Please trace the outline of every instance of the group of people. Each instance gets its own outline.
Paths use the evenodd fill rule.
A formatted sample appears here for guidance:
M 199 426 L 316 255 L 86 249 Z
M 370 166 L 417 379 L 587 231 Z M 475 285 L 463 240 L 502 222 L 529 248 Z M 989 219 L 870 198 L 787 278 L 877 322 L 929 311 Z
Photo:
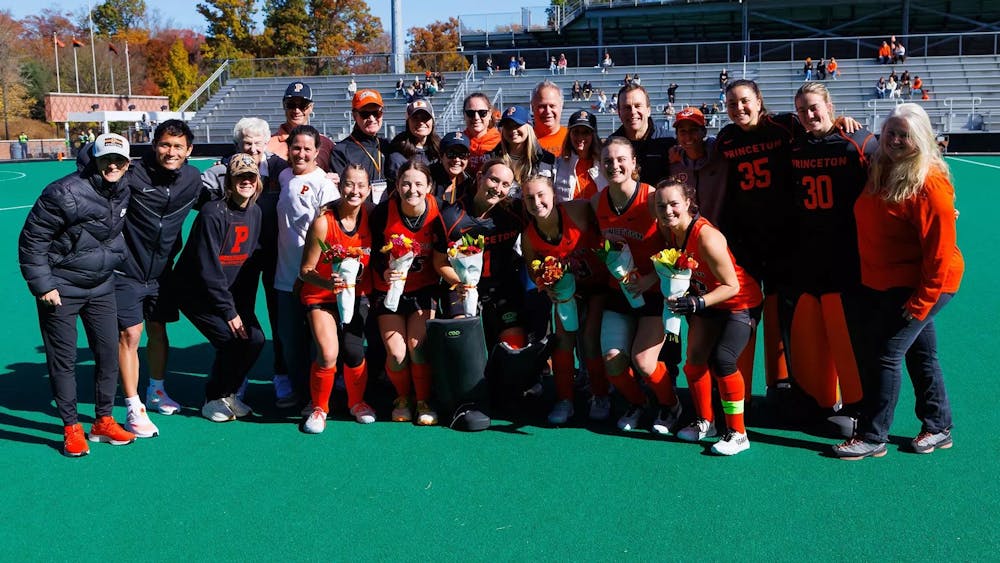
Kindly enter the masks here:
M 906 49 L 902 42 L 897 41 L 896 36 L 892 35 L 889 41 L 883 41 L 877 52 L 876 61 L 880 64 L 891 64 L 904 63 L 906 59 Z
M 646 89 L 631 83 L 618 91 L 619 129 L 601 140 L 593 112 L 581 109 L 562 122 L 563 90 L 550 80 L 535 85 L 529 104 L 495 110 L 483 92 L 463 99 L 464 130 L 438 133 L 431 100 L 417 98 L 407 105 L 404 130 L 392 140 L 381 138 L 386 108 L 378 91 L 361 89 L 352 97 L 353 130 L 336 145 L 307 124 L 313 108 L 311 88 L 300 80 L 289 85 L 283 100 L 287 120 L 274 135 L 261 119 L 246 117 L 233 130 L 237 153 L 197 177 L 185 160 L 191 149 L 190 130 L 181 122 L 164 122 L 154 133 L 153 154 L 131 163 L 127 141 L 113 134 L 97 138 L 77 172 L 48 185 L 29 214 L 20 239 L 20 263 L 38 310 L 54 395 L 65 426 L 65 454 L 78 457 L 89 450 L 77 418 L 74 365 L 77 315 L 83 319 L 97 366 L 97 418 L 88 439 L 123 444 L 158 432 L 144 408 L 168 414 L 180 408 L 162 386 L 168 349 L 165 326 L 182 312 L 216 349 L 200 413 L 211 421 L 226 422 L 250 415 L 241 390 L 265 342 L 253 301 L 263 281 L 275 349 L 274 384 L 278 407 L 304 407 L 302 431 L 319 434 L 326 426 L 334 381 L 342 376 L 352 418 L 370 424 L 380 416 L 365 400 L 369 371 L 384 369 L 395 391 L 390 420 L 435 426 L 443 382 L 426 351 L 430 319 L 481 318 L 488 350 L 525 351 L 547 336 L 556 396 L 547 420 L 561 426 L 575 416 L 574 381 L 579 370 L 588 374 L 590 420 L 612 418 L 612 387 L 625 404 L 616 424 L 622 432 L 643 428 L 694 443 L 720 436 L 710 449 L 729 456 L 750 448 L 744 415 L 751 386 L 756 329 L 763 316 L 768 394 L 814 405 L 823 416 L 835 413 L 857 420 L 856 431 L 832 453 L 847 460 L 884 455 L 905 358 L 915 390 L 922 429 L 911 445 L 920 454 L 951 446 L 951 414 L 937 357 L 933 318 L 958 290 L 964 264 L 955 243 L 954 190 L 925 111 L 912 104 L 900 104 L 886 121 L 879 141 L 851 120 L 837 123 L 830 95 L 821 83 L 806 82 L 795 95 L 796 114 L 770 114 L 754 81 L 733 79 L 725 86 L 729 126 L 708 138 L 704 112 L 690 106 L 677 112 L 671 132 L 655 126 Z M 691 278 L 689 291 L 665 293 L 652 258 L 670 248 L 684 255 Z M 145 405 L 138 399 L 138 343 L 145 320 L 150 379 Z M 476 245 L 483 256 L 479 282 L 471 285 L 454 257 Z M 120 372 L 128 411 L 126 429 L 109 417 Z M 467 403 L 442 413 L 441 422 L 456 427 L 482 412 Z M 548 263 L 575 275 L 575 290 L 567 297 L 552 284 Z M 201 210 L 175 265 L 181 221 L 195 205 Z M 696 412 L 685 417 L 674 385 L 684 372 Z M 688 332 L 668 336 L 664 314 L 687 317 Z M 722 404 L 721 421 L 713 410 L 713 380 Z M 577 317 L 563 315 L 567 301 L 576 303 Z
M 897 76 L 895 70 L 891 70 L 888 80 L 884 76 L 880 76 L 876 84 L 875 91 L 877 99 L 904 99 L 911 100 L 914 94 L 919 92 L 923 100 L 930 99 L 929 94 L 922 79 L 917 75 L 913 77 L 912 81 L 908 70 L 904 70 L 902 74 Z
M 803 68 L 803 81 L 825 80 L 829 77 L 836 81 L 840 75 L 839 64 L 834 57 L 830 57 L 830 59 L 822 58 L 818 63 L 814 63 L 812 57 L 806 57 Z M 721 76 L 719 81 L 722 82 Z
M 445 76 L 440 72 L 427 70 L 422 81 L 419 77 L 414 77 L 412 83 L 407 84 L 402 76 L 396 82 L 393 95 L 394 99 L 403 98 L 409 103 L 415 99 L 420 98 L 432 97 L 444 90 L 446 80 Z M 353 97 L 357 92 L 357 88 L 353 77 L 347 91 L 349 99 L 353 99 Z

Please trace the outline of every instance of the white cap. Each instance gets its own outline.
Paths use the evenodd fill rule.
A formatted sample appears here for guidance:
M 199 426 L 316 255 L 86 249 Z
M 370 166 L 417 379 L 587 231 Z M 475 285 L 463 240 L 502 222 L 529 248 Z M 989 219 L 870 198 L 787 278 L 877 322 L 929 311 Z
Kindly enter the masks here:
M 128 141 L 124 137 L 111 133 L 99 135 L 95 141 L 93 147 L 93 157 L 96 158 L 111 154 L 116 154 L 130 159 L 130 146 Z

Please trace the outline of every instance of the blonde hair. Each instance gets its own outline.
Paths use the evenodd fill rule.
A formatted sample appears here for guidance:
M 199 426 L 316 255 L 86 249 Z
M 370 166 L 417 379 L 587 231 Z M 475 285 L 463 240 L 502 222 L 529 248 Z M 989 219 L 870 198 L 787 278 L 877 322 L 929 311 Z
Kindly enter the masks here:
M 928 174 L 932 168 L 937 168 L 951 181 L 950 170 L 940 153 L 929 117 L 922 107 L 913 103 L 903 103 L 896 107 L 883 124 L 879 146 L 873 158 L 870 174 L 871 181 L 868 191 L 892 203 L 898 203 L 914 197 L 921 192 Z M 909 129 L 909 137 L 915 149 L 912 155 L 894 161 L 884 150 L 887 126 L 893 118 L 906 122 Z
M 794 97 L 795 101 L 801 96 L 808 94 L 819 94 L 827 104 L 832 104 L 832 100 L 828 89 L 822 82 L 806 82 L 798 89 Z
M 633 159 L 637 160 L 634 145 L 627 138 L 620 136 L 612 136 L 607 139 L 601 151 L 601 159 L 606 151 L 612 146 L 616 146 L 628 147 Z M 632 180 L 638 181 L 640 178 L 640 167 L 637 161 L 635 167 L 632 173 Z
M 514 173 L 515 181 L 520 184 L 536 172 L 536 167 L 540 159 L 541 148 L 536 135 L 530 124 L 526 124 L 526 139 L 523 144 L 525 146 L 524 155 L 519 158 L 513 158 L 511 155 L 511 148 L 506 138 L 502 136 L 501 141 L 502 154 L 501 159 Z

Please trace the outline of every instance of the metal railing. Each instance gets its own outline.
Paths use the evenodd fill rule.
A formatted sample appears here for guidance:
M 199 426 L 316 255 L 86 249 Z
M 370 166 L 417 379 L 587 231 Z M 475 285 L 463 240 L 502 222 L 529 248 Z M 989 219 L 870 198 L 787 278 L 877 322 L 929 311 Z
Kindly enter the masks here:
M 437 114 L 437 119 L 439 124 L 438 129 L 444 132 L 448 132 L 463 129 L 455 123 L 462 124 L 463 122 L 461 115 L 462 107 L 462 103 L 470 85 L 475 79 L 475 68 L 471 65 L 463 78 L 453 90 L 448 103 L 442 111 Z
M 229 67 L 230 61 L 227 60 L 222 62 L 209 78 L 205 80 L 203 84 L 191 94 L 187 100 L 178 107 L 177 112 L 183 112 L 193 105 L 198 102 L 202 95 L 207 93 L 209 97 L 213 94 L 212 85 L 218 80 L 218 89 L 225 85 L 226 81 L 226 73 Z M 201 106 L 195 106 L 195 111 Z

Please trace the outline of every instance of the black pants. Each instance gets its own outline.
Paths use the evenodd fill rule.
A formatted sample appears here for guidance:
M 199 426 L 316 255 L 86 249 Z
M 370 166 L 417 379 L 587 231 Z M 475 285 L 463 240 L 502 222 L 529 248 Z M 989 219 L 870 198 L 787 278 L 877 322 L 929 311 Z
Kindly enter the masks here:
M 288 370 L 285 363 L 282 343 L 278 333 L 277 293 L 274 286 L 274 282 L 277 259 L 276 249 L 262 247 L 256 250 L 240 270 L 235 283 L 234 292 L 245 296 L 249 310 L 255 310 L 256 299 L 258 286 L 262 283 L 265 295 L 269 326 L 271 331 L 273 350 L 273 374 L 287 374 Z
M 265 340 L 260 324 L 252 310 L 244 310 L 238 311 L 247 333 L 246 340 L 233 334 L 228 325 L 228 319 L 224 319 L 216 311 L 192 308 L 182 303 L 181 310 L 192 323 L 209 341 L 216 350 L 216 355 L 212 365 L 205 391 L 206 401 L 218 399 L 235 393 L 261 353 Z
M 77 316 L 82 321 L 95 362 L 95 415 L 99 417 L 111 415 L 115 396 L 119 369 L 117 311 L 115 297 L 108 284 L 109 292 L 96 296 L 78 298 L 61 296 L 62 305 L 54 308 L 37 301 L 40 328 L 43 340 L 50 383 L 60 417 L 66 426 L 78 423 L 77 400 L 77 386 L 75 368 L 77 348 Z

